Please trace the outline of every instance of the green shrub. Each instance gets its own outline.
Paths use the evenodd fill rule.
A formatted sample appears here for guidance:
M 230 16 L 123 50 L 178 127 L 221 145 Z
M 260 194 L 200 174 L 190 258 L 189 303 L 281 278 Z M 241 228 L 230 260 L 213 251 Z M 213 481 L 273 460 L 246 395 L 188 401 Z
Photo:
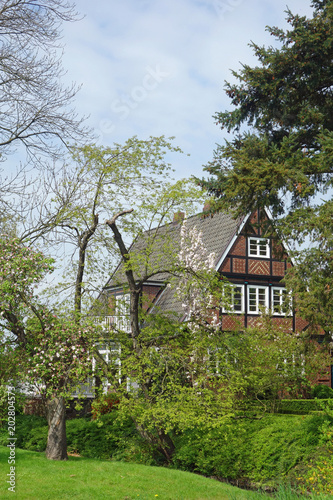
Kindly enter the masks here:
M 280 400 L 278 404 L 277 411 L 275 412 L 284 414 L 305 415 L 311 412 L 321 411 L 321 409 L 316 400 L 312 399 L 304 399 L 290 400 L 284 399 L 286 400 Z
M 6 426 L 8 415 L 9 404 L 8 399 L 8 390 L 6 382 L 0 379 L 0 428 L 2 425 Z M 23 407 L 26 399 L 25 395 L 18 391 L 14 391 L 15 401 L 11 402 L 15 408 L 15 415 L 23 414 Z M 12 397 L 14 393 L 10 393 L 10 397 Z
M 109 393 L 107 394 L 103 394 L 93 401 L 91 406 L 93 419 L 96 419 L 103 415 L 107 414 L 116 409 L 119 403 L 119 399 L 115 393 Z
M 221 423 L 219 427 L 212 430 L 191 430 L 178 437 L 176 453 L 174 459 L 174 466 L 181 469 L 229 480 L 237 479 L 249 484 L 260 484 L 272 481 L 276 483 L 287 475 L 292 468 L 302 461 L 306 461 L 320 444 L 322 426 L 325 420 L 324 416 L 267 415 L 260 419 L 236 420 L 232 422 Z
M 302 415 L 306 415 L 315 412 L 322 411 L 322 404 L 315 399 L 284 399 L 280 400 L 272 401 L 251 402 L 249 407 L 245 410 L 259 413 L 265 408 L 266 412 L 275 413 L 285 414 Z M 326 402 L 329 405 L 328 393 L 329 395 L 331 390 L 329 387 L 321 385 L 318 390 L 322 390 L 322 396 L 327 395 Z
M 318 385 L 314 387 L 313 388 L 311 394 L 313 398 L 322 399 L 326 399 L 333 398 L 333 389 L 325 385 Z
M 153 455 L 153 451 L 143 440 L 137 432 L 133 423 L 130 419 L 118 419 L 117 410 L 100 417 L 99 422 L 84 417 L 66 421 L 67 445 L 69 453 L 77 453 L 84 457 L 112 459 L 148 464 L 156 464 Z M 16 443 L 17 447 L 33 451 L 45 451 L 47 442 L 48 426 L 45 418 L 32 415 L 19 415 L 16 419 Z M 0 434 L 0 443 L 6 447 L 8 435 L 6 426 L 2 426 Z
M 47 422 L 45 418 L 32 415 L 17 415 L 16 418 L 15 434 L 17 447 L 27 449 L 33 451 L 44 451 L 46 447 L 48 428 Z M 4 426 L 0 435 L 0 444 L 5 445 L 6 447 L 8 435 L 6 427 Z
M 326 477 L 331 478 L 331 462 L 324 458 L 330 455 L 333 432 L 333 414 L 323 412 L 319 415 L 308 415 L 302 416 L 269 414 L 257 419 L 242 418 L 223 421 L 213 428 L 205 429 L 201 428 L 191 429 L 175 436 L 176 451 L 173 460 L 173 467 L 188 471 L 238 482 L 244 486 L 269 484 L 273 486 L 289 478 L 305 487 L 312 479 L 311 468 L 317 467 L 316 487 L 328 484 Z M 129 461 L 151 465 L 157 464 L 152 448 L 138 434 L 132 421 L 118 416 L 119 411 L 115 410 L 108 414 L 102 415 L 98 421 L 85 418 L 74 419 L 67 422 L 67 431 L 68 451 L 87 457 Z M 17 416 L 17 446 L 31 450 L 45 450 L 47 436 L 47 424 L 44 418 L 33 416 Z M 7 436 L 3 432 L 0 436 L 0 443 L 7 444 Z M 298 480 L 299 476 L 304 478 L 304 485 Z
M 153 450 L 145 442 L 138 433 L 135 428 L 133 421 L 128 418 L 120 418 L 116 409 L 110 413 L 100 416 L 99 420 L 91 420 L 84 418 L 69 420 L 66 424 L 68 453 L 77 453 L 83 456 L 93 458 L 113 459 L 120 461 L 131 461 L 148 465 L 152 465 L 156 463 L 153 457 Z
M 209 476 L 217 476 L 221 478 L 231 480 L 242 476 L 244 471 L 243 467 L 246 459 L 246 450 L 244 446 L 244 441 L 248 438 L 246 426 L 242 423 L 235 421 L 232 425 L 225 423 L 216 428 L 208 430 L 191 430 L 178 437 L 176 441 L 176 452 L 173 461 L 174 466 L 179 469 L 195 472 Z
M 118 419 L 117 410 L 109 414 L 101 416 L 99 421 L 90 420 L 85 418 L 73 419 L 67 422 L 66 426 L 68 451 L 78 453 L 83 456 L 94 458 L 110 458 L 119 452 L 119 448 L 123 447 L 123 441 L 136 435 L 136 431 L 133 424 L 129 419 L 122 421 Z

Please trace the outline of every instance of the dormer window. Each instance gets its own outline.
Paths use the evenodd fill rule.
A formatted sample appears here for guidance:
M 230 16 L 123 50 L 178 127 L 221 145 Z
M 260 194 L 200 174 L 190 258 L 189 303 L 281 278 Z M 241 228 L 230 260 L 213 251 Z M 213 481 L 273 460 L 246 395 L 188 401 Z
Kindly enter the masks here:
M 262 238 L 250 237 L 249 240 L 249 256 L 265 258 L 269 258 L 270 256 L 270 249 L 269 240 L 266 238 Z

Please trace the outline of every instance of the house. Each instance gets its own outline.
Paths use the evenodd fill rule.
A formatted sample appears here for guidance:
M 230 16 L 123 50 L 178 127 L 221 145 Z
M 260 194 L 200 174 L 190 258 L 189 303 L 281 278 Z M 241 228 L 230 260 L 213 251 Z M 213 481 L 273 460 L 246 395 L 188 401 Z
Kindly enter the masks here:
M 205 212 L 186 219 L 186 223 L 189 229 L 195 227 L 200 234 L 208 255 L 214 253 L 214 268 L 232 284 L 234 291 L 231 305 L 228 310 L 220 310 L 220 317 L 223 330 L 228 331 L 235 329 L 239 324 L 245 327 L 254 326 L 260 319 L 263 309 L 271 312 L 273 322 L 286 331 L 299 332 L 307 328 L 307 322 L 299 318 L 288 302 L 288 297 L 283 281 L 287 269 L 293 265 L 288 255 L 287 245 L 277 241 L 272 224 L 272 218 L 268 210 L 258 210 L 236 221 L 230 214 L 220 212 L 212 214 Z M 170 275 L 171 258 L 179 251 L 183 218 L 183 213 L 175 214 L 173 223 L 150 230 L 138 237 L 131 246 L 130 252 L 133 257 L 135 278 L 140 283 L 143 297 L 142 307 L 148 310 L 157 307 L 164 312 L 171 312 L 177 314 L 180 321 L 184 318 L 184 311 L 172 288 L 167 286 Z M 101 295 L 108 308 L 104 321 L 106 325 L 113 325 L 124 330 L 129 330 L 129 296 L 123 284 L 127 283 L 123 265 L 121 262 L 105 286 Z M 332 386 L 332 375 L 325 372 L 317 382 Z

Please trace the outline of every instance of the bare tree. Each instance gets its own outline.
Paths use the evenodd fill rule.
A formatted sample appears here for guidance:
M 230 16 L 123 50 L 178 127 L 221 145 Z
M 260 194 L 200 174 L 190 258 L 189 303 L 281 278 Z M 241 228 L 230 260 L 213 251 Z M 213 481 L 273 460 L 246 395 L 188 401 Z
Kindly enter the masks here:
M 77 91 L 76 86 L 64 87 L 61 82 L 64 73 L 61 63 L 61 26 L 64 21 L 73 21 L 79 18 L 73 5 L 65 0 L 1 0 L 0 5 L 0 160 L 4 161 L 8 155 L 22 145 L 25 149 L 30 160 L 36 161 L 41 155 L 58 156 L 69 141 L 78 141 L 84 132 L 81 118 L 80 120 L 70 105 Z

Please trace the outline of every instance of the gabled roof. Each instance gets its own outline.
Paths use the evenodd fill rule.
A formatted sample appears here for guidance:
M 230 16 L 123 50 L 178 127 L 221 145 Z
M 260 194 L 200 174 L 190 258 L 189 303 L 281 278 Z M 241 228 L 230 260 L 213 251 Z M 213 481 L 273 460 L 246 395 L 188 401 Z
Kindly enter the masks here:
M 182 221 L 162 226 L 145 232 L 134 241 L 129 251 L 138 260 L 134 275 L 137 280 L 141 280 L 164 284 L 170 276 L 170 271 L 175 256 L 180 250 L 181 229 Z M 242 227 L 249 216 L 236 220 L 228 213 L 219 212 L 214 214 L 200 214 L 187 218 L 186 223 L 189 230 L 195 227 L 202 234 L 202 241 L 208 254 L 215 253 L 215 266 L 217 270 L 222 258 L 236 239 L 240 226 Z M 170 288 L 166 288 L 159 297 L 157 303 L 162 309 L 181 313 L 181 306 L 174 298 L 174 291 Z M 126 282 L 124 267 L 121 262 L 107 283 L 104 289 L 113 289 L 120 286 Z
M 207 251 L 207 256 L 213 252 L 215 255 L 215 270 L 218 270 L 230 249 L 236 241 L 237 237 L 249 218 L 250 214 L 242 218 L 235 220 L 230 214 L 221 212 L 206 216 L 196 215 L 188 220 L 188 227 L 191 228 L 195 226 L 202 233 L 202 241 Z M 155 304 L 160 310 L 166 312 L 171 311 L 179 315 L 183 319 L 184 313 L 181 302 L 176 298 L 174 289 L 167 286 L 159 296 Z

